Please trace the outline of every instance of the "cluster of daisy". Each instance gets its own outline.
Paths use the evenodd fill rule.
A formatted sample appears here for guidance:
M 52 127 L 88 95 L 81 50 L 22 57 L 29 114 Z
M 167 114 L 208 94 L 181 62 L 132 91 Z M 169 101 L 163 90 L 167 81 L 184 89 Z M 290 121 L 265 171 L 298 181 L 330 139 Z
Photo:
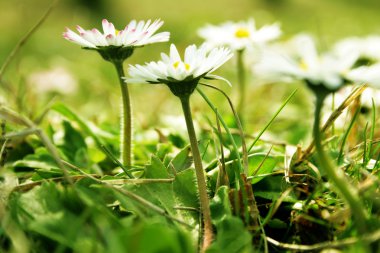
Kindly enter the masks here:
M 350 38 L 339 42 L 330 50 L 322 53 L 318 51 L 314 39 L 308 35 L 298 35 L 286 42 L 280 43 L 273 43 L 282 33 L 279 24 L 272 24 L 257 28 L 253 19 L 247 21 L 222 23 L 221 25 L 207 25 L 198 31 L 199 36 L 205 39 L 205 43 L 198 47 L 192 44 L 186 48 L 182 58 L 176 46 L 172 43 L 169 54 L 161 53 L 161 60 L 148 62 L 143 65 L 130 65 L 128 71 L 128 77 L 125 77 L 122 63 L 131 56 L 135 48 L 158 42 L 167 42 L 170 36 L 168 32 L 155 33 L 163 24 L 162 20 L 149 21 L 132 21 L 122 30 L 115 29 L 114 25 L 106 20 L 102 21 L 103 33 L 96 29 L 86 30 L 79 26 L 76 33 L 69 29 L 63 34 L 64 38 L 78 44 L 84 48 L 98 51 L 104 59 L 113 63 L 117 70 L 121 84 L 124 103 L 124 114 L 128 115 L 124 129 L 130 136 L 130 110 L 127 83 L 137 83 L 164 84 L 168 86 L 174 95 L 180 98 L 189 135 L 196 173 L 204 225 L 204 247 L 210 244 L 212 237 L 212 227 L 206 187 L 203 169 L 191 115 L 189 100 L 190 96 L 196 88 L 201 79 L 218 79 L 227 80 L 211 73 L 233 57 L 233 53 L 237 53 L 238 59 L 238 71 L 240 91 L 240 101 L 243 101 L 245 93 L 244 67 L 242 55 L 247 52 L 254 52 L 252 63 L 255 76 L 267 81 L 283 81 L 302 80 L 314 93 L 317 98 L 314 129 L 313 133 L 317 152 L 321 165 L 353 210 L 360 222 L 365 216 L 362 212 L 360 201 L 356 192 L 346 185 L 344 176 L 336 172 L 324 153 L 321 143 L 321 133 L 319 128 L 321 108 L 327 95 L 337 91 L 346 84 L 367 82 L 380 88 L 380 37 L 356 38 Z M 130 153 L 123 158 L 130 162 L 131 136 L 123 140 L 128 143 L 122 147 Z
M 278 38 L 281 34 L 281 30 L 279 24 L 274 24 L 261 27 L 260 29 L 256 28 L 253 18 L 248 20 L 235 23 L 231 22 L 227 22 L 217 26 L 213 25 L 207 25 L 198 31 L 199 36 L 205 39 L 205 43 L 198 48 L 194 44 L 185 49 L 185 56 L 182 60 L 175 45 L 170 45 L 170 55 L 162 54 L 162 60 L 157 62 L 150 62 L 143 66 L 142 65 L 130 66 L 128 82 L 147 83 L 167 83 L 192 79 L 198 79 L 202 77 L 211 78 L 217 77 L 209 74 L 215 70 L 232 57 L 232 51 L 244 50 L 256 47 L 262 47 L 267 43 Z M 91 49 L 99 51 L 103 56 L 105 52 L 113 51 L 110 57 L 118 58 L 122 52 L 132 52 L 134 48 L 157 42 L 163 42 L 168 41 L 170 35 L 168 32 L 154 33 L 162 26 L 163 22 L 159 20 L 143 22 L 145 21 L 136 22 L 134 19 L 122 30 L 116 30 L 113 24 L 104 19 L 102 22 L 103 32 L 101 32 L 97 29 L 86 30 L 77 25 L 77 33 L 67 28 L 63 35 L 68 40 L 80 45 L 86 49 Z M 125 54 L 121 57 L 128 58 L 130 54 Z

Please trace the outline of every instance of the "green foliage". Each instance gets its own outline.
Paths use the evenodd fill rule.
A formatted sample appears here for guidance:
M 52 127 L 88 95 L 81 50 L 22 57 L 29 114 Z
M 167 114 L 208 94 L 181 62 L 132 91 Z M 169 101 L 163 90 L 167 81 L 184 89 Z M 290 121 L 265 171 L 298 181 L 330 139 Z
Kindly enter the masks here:
M 166 224 L 164 220 L 153 217 L 146 220 L 140 220 L 134 215 L 117 214 L 111 207 L 107 207 L 107 202 L 114 197 L 109 192 L 99 189 L 89 188 L 92 182 L 88 181 L 79 183 L 73 188 L 69 188 L 53 183 L 45 183 L 24 194 L 15 193 L 10 197 L 9 204 L 13 220 L 28 234 L 33 252 L 58 252 L 69 250 L 75 252 L 157 252 L 157 250 L 164 252 L 192 252 L 192 245 L 188 233 L 182 229 L 170 224 Z M 46 243 L 45 247 L 39 243 Z

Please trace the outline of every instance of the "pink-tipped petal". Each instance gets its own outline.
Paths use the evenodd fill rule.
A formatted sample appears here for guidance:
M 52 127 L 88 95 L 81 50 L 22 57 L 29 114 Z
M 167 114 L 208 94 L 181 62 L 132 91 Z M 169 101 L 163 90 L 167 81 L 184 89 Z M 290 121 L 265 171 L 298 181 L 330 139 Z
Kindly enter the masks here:
M 66 29 L 68 30 L 64 33 L 64 38 L 75 43 L 80 45 L 84 47 L 95 48 L 97 46 L 83 38 L 82 37 L 71 30 L 70 29 Z
M 77 31 L 81 34 L 86 32 L 87 31 L 80 26 L 78 24 L 76 27 Z
M 104 35 L 106 35 L 110 34 L 109 27 L 109 23 L 107 19 L 103 19 L 102 22 L 102 26 Z

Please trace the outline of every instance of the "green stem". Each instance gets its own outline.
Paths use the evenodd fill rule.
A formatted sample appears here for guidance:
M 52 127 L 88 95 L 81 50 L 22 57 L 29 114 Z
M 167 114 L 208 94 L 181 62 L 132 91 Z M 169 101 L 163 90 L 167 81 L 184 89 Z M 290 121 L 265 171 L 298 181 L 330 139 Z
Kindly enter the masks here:
M 238 50 L 237 53 L 237 70 L 239 90 L 238 102 L 237 111 L 239 117 L 244 124 L 244 118 L 243 118 L 245 102 L 246 92 L 246 76 L 244 62 L 243 58 L 244 54 L 244 50 Z
M 349 181 L 341 169 L 336 169 L 332 162 L 327 155 L 324 150 L 322 144 L 321 133 L 320 129 L 321 111 L 326 94 L 316 94 L 316 99 L 315 118 L 313 130 L 313 134 L 316 148 L 318 161 L 320 165 L 326 173 L 330 181 L 331 181 L 338 191 L 338 192 L 348 204 L 350 206 L 352 214 L 356 222 L 357 227 L 359 232 L 362 233 L 368 232 L 366 223 L 367 217 L 366 213 L 362 204 L 357 190 L 354 186 L 349 183 Z
M 203 251 L 211 244 L 213 237 L 213 233 L 211 219 L 211 215 L 209 205 L 209 198 L 207 193 L 205 173 L 203 169 L 201 157 L 194 128 L 190 107 L 190 103 L 189 101 L 190 95 L 180 96 L 183 111 L 187 127 L 194 163 L 199 194 L 200 203 L 201 211 L 203 218 L 204 226 L 203 243 L 202 247 Z
M 130 99 L 129 95 L 128 86 L 121 77 L 124 77 L 123 62 L 121 61 L 114 61 L 113 63 L 116 69 L 119 79 L 122 96 L 122 103 L 121 120 L 120 118 L 121 124 L 120 138 L 121 146 L 121 157 L 120 159 L 122 164 L 127 167 L 127 168 L 131 166 L 132 162 L 131 141 L 132 143 L 132 127 L 131 106 Z

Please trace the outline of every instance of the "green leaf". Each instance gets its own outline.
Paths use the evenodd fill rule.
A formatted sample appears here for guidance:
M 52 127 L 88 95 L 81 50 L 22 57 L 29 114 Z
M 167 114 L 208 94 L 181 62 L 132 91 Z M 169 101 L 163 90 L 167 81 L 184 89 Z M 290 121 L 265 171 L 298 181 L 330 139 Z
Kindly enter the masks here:
M 283 158 L 284 157 L 272 156 L 268 156 L 265 154 L 254 154 L 249 156 L 249 172 L 248 176 L 254 176 L 254 177 L 251 182 L 254 184 L 262 180 L 265 177 L 260 177 L 260 175 L 264 175 L 267 174 L 272 173 L 276 166 L 278 162 L 280 162 Z M 255 175 L 252 174 L 255 173 Z
M 179 148 L 183 148 L 186 144 L 187 143 L 181 135 L 174 133 L 170 133 L 168 136 L 168 140 L 174 145 Z
M 15 169 L 17 171 L 30 170 L 34 170 L 39 176 L 34 175 L 32 178 L 34 180 L 39 180 L 42 178 L 51 178 L 61 176 L 63 175 L 62 171 L 57 165 L 54 159 L 48 152 L 45 148 L 42 147 L 35 150 L 35 154 L 31 154 L 24 157 L 23 160 L 19 160 L 13 163 L 12 165 Z
M 270 200 L 277 199 L 281 196 L 281 195 L 286 189 L 284 186 L 284 180 L 283 175 L 277 175 L 275 176 L 265 177 L 264 179 L 259 182 L 254 186 L 256 190 L 255 189 L 254 194 L 257 198 L 258 197 Z M 294 193 L 293 190 L 290 194 L 283 199 L 283 202 L 288 202 L 293 203 L 297 202 L 297 198 Z
M 126 185 L 127 189 L 131 191 L 151 202 L 162 207 L 171 214 L 174 214 L 175 211 L 173 207 L 175 206 L 175 201 L 172 183 L 148 183 L 150 184 L 138 185 Z M 156 156 L 152 155 L 151 159 L 150 164 L 146 165 L 145 173 L 145 177 L 151 179 L 165 179 L 170 178 L 167 170 L 165 166 L 161 160 Z
M 157 145 L 157 149 L 156 156 L 157 157 L 162 161 L 164 161 L 164 160 L 168 153 L 170 153 L 172 147 L 171 144 L 167 143 L 160 143 Z
M 189 145 L 184 148 L 171 160 L 171 164 L 172 164 L 176 171 L 176 172 L 180 172 L 185 170 L 189 168 L 192 164 L 193 163 L 193 159 L 191 153 L 191 149 Z
M 217 230 L 218 231 L 215 242 L 212 244 L 206 252 L 209 253 L 222 253 L 226 252 L 231 253 L 253 252 L 252 245 L 252 239 L 250 234 L 245 228 L 242 220 L 236 217 L 231 216 L 227 216 L 216 224 Z
M 175 180 L 173 184 L 173 188 L 175 195 L 176 198 L 181 206 L 191 207 L 199 209 L 198 191 L 197 190 L 196 183 L 195 170 L 192 168 L 190 168 L 180 172 L 176 174 Z
M 87 146 L 83 137 L 79 131 L 78 131 L 74 128 L 72 126 L 68 121 L 63 121 L 64 131 L 63 144 L 59 146 L 59 147 L 68 159 L 72 162 L 78 166 L 83 167 L 88 167 L 88 165 Z
M 210 206 L 212 218 L 215 223 L 222 221 L 225 218 L 232 215 L 232 210 L 229 198 L 229 190 L 227 186 L 220 186 L 218 190 L 213 198 L 210 203 Z
M 59 113 L 63 116 L 64 116 L 71 121 L 75 122 L 79 125 L 83 132 L 92 137 L 98 147 L 102 147 L 102 142 L 101 140 L 94 132 L 87 123 L 83 120 L 76 114 L 72 111 L 65 105 L 61 103 L 57 103 L 52 106 L 52 110 L 53 110 Z
M 127 249 L 123 252 L 148 253 L 166 252 L 175 253 L 189 253 L 196 252 L 192 244 L 190 235 L 179 229 L 157 221 L 153 220 L 148 221 L 138 227 L 134 226 L 134 230 L 127 239 L 125 244 Z
M 279 219 L 275 218 L 274 218 L 270 220 L 269 221 L 267 225 L 271 228 L 276 229 L 287 229 L 289 226 L 289 224 Z

